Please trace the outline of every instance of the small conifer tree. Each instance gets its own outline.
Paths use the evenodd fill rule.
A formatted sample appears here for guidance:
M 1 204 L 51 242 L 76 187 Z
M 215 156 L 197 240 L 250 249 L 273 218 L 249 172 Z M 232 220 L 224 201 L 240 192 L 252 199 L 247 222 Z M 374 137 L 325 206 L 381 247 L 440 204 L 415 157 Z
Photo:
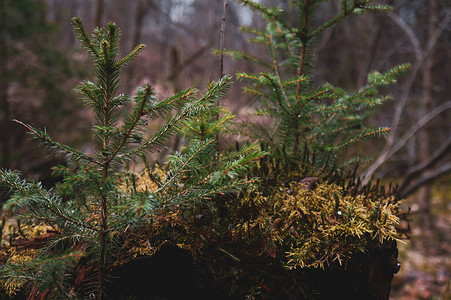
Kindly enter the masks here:
M 314 66 L 312 60 L 315 42 L 324 31 L 333 27 L 347 17 L 368 12 L 384 12 L 390 10 L 390 6 L 373 4 L 371 0 L 340 0 L 340 11 L 330 20 L 318 25 L 314 22 L 319 6 L 323 1 L 312 0 L 302 1 L 298 0 L 292 1 L 289 13 L 297 15 L 295 24 L 289 24 L 287 14 L 278 7 L 267 7 L 256 1 L 248 0 L 238 0 L 237 2 L 259 13 L 268 24 L 264 30 L 246 27 L 241 27 L 242 31 L 252 35 L 250 42 L 265 47 L 267 56 L 262 58 L 243 52 L 227 50 L 226 53 L 238 59 L 249 60 L 265 71 L 255 74 L 241 72 L 237 74 L 237 79 L 249 81 L 254 85 L 244 88 L 244 93 L 254 96 L 261 101 L 256 115 L 265 117 L 272 121 L 271 126 L 261 125 L 257 123 L 248 124 L 247 134 L 260 141 L 266 150 L 271 153 L 270 157 L 279 162 L 286 175 L 293 171 L 308 166 L 326 173 L 340 165 L 339 158 L 342 152 L 358 142 L 371 137 L 383 135 L 390 131 L 387 127 L 375 128 L 368 127 L 364 124 L 374 112 L 376 107 L 390 99 L 389 95 L 379 95 L 377 88 L 386 85 L 394 83 L 401 73 L 407 69 L 409 65 L 400 65 L 385 73 L 373 72 L 368 76 L 367 84 L 353 92 L 347 92 L 343 89 L 327 83 L 316 87 L 311 77 Z M 341 161 L 342 167 L 359 162 L 361 157 L 354 157 L 347 163 Z
M 55 172 L 64 178 L 54 189 L 46 189 L 38 182 L 21 178 L 18 171 L 0 170 L 0 182 L 10 187 L 11 196 L 3 208 L 7 217 L 17 219 L 17 225 L 10 232 L 8 247 L 9 258 L 0 270 L 2 285 L 10 295 L 19 290 L 25 290 L 31 295 L 55 299 L 77 297 L 78 291 L 71 284 L 71 271 L 82 261 L 97 274 L 89 283 L 90 288 L 88 294 L 92 292 L 100 300 L 105 294 L 105 281 L 126 233 L 143 224 L 152 224 L 152 216 L 156 211 L 170 207 L 191 207 L 202 204 L 215 195 L 239 190 L 256 180 L 246 178 L 244 173 L 249 165 L 262 155 L 252 145 L 226 155 L 218 154 L 215 137 L 230 119 L 230 113 L 221 117 L 217 103 L 230 87 L 231 77 L 227 76 L 211 84 L 205 93 L 201 94 L 195 89 L 189 88 L 163 100 L 157 100 L 154 89 L 149 85 L 142 86 L 133 97 L 118 93 L 120 72 L 146 47 L 140 44 L 124 58 L 118 59 L 120 30 L 111 22 L 104 28 L 96 28 L 91 37 L 88 36 L 80 19 L 72 18 L 72 25 L 80 43 L 90 55 L 95 67 L 96 82 L 84 81 L 76 88 L 94 115 L 93 135 L 95 143 L 94 153 L 84 153 L 67 145 L 58 143 L 42 129 L 17 121 L 28 129 L 33 138 L 38 140 L 47 148 L 66 159 L 67 165 L 55 168 Z M 152 173 L 148 162 L 147 167 L 152 176 L 153 188 L 137 189 L 135 175 L 126 169 L 130 161 L 134 161 L 162 148 L 166 139 L 182 129 L 191 137 L 182 150 L 168 157 L 167 169 Z M 154 132 L 148 133 L 148 122 L 156 119 L 163 119 L 163 125 Z M 24 252 L 17 247 L 18 243 L 24 244 Z M 128 107 L 130 112 L 125 116 L 121 116 Z

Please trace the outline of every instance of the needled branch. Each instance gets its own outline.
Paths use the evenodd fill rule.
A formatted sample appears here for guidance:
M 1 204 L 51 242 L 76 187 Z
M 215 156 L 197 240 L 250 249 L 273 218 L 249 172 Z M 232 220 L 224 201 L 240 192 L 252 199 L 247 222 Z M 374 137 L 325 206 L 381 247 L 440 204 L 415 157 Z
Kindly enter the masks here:
M 94 158 L 67 145 L 64 145 L 57 142 L 45 132 L 45 130 L 38 129 L 33 127 L 18 120 L 14 119 L 12 121 L 19 124 L 23 126 L 32 134 L 35 139 L 39 139 L 43 145 L 48 147 L 52 149 L 56 152 L 62 155 L 67 157 L 78 161 L 80 160 L 84 160 L 91 163 L 99 165 L 102 164 Z

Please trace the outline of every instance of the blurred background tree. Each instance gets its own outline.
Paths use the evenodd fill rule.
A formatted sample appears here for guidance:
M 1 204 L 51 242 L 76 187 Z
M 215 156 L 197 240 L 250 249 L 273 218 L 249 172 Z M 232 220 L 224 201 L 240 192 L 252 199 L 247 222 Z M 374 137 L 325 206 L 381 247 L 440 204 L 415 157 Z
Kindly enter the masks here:
M 53 24 L 46 19 L 46 6 L 39 1 L 25 0 L 12 1 L 8 0 L 0 0 L 0 7 L 0 106 L 0 167 L 19 169 L 28 175 L 40 175 L 41 180 L 46 181 L 49 174 L 49 168 L 55 164 L 54 158 L 43 155 L 37 151 L 29 151 L 30 143 L 24 131 L 13 123 L 11 119 L 18 118 L 43 126 L 56 126 L 59 130 L 55 133 L 62 140 L 78 143 L 83 141 L 83 136 L 74 136 L 73 132 L 83 126 L 81 104 L 71 100 L 75 98 L 70 91 L 71 82 L 81 70 L 67 52 L 68 48 L 58 43 L 61 33 L 57 24 Z
M 105 25 L 107 21 L 115 21 L 123 31 L 123 52 L 130 51 L 139 41 L 150 46 L 126 73 L 120 90 L 131 93 L 143 82 L 150 81 L 162 97 L 193 85 L 203 89 L 211 78 L 218 78 L 220 58 L 211 54 L 219 45 L 223 0 L 136 0 L 132 1 L 110 0 L 68 1 L 46 0 L 0 0 L 0 167 L 20 169 L 24 174 L 41 174 L 41 179 L 45 179 L 54 158 L 42 161 L 42 155 L 28 149 L 29 142 L 22 128 L 11 122 L 14 117 L 40 127 L 58 125 L 61 131 L 50 133 L 63 142 L 81 145 L 86 143 L 85 135 L 75 136 L 91 117 L 70 92 L 83 70 L 88 58 L 77 50 L 69 22 L 71 16 L 83 17 L 88 33 L 95 25 Z M 400 82 L 389 90 L 394 100 L 386 104 L 373 118 L 374 126 L 390 126 L 392 130 L 387 140 L 353 149 L 354 153 L 363 151 L 376 159 L 371 165 L 361 167 L 363 181 L 369 181 L 373 175 L 400 183 L 403 195 L 409 197 L 413 219 L 420 222 L 413 230 L 429 229 L 440 243 L 437 247 L 424 246 L 426 254 L 434 255 L 433 250 L 449 254 L 449 216 L 445 224 L 440 214 L 450 216 L 450 203 L 451 137 L 450 125 L 451 113 L 450 84 L 451 73 L 450 28 L 451 8 L 447 0 L 380 0 L 379 3 L 392 5 L 395 9 L 388 15 L 366 15 L 341 24 L 326 32 L 316 43 L 318 51 L 314 60 L 317 66 L 313 80 L 318 83 L 328 82 L 354 91 L 363 85 L 370 70 L 385 72 L 395 65 L 408 62 L 412 64 L 412 70 Z M 225 38 L 225 48 L 260 54 L 258 50 L 246 41 L 247 36 L 239 32 L 240 25 L 263 26 L 262 20 L 251 12 L 229 0 Z M 236 84 L 224 103 L 240 118 L 246 120 L 253 117 L 249 114 L 255 104 L 255 99 L 241 95 L 240 84 Z M 237 71 L 259 72 L 252 65 L 226 58 L 224 62 L 225 74 L 233 74 Z M 317 21 L 331 18 L 340 1 L 324 1 Z M 288 9 L 289 0 L 260 0 L 266 4 L 275 5 Z M 448 259 L 444 274 L 450 277 L 451 264 Z

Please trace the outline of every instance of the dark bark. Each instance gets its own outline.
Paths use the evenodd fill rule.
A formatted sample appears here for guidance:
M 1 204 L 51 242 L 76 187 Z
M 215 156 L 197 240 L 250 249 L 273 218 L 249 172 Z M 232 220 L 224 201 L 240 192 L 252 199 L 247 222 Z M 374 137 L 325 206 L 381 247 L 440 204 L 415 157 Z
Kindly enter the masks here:
M 397 260 L 398 250 L 397 252 L 396 242 L 387 242 L 369 253 L 367 253 L 355 256 L 347 265 L 346 269 L 341 268 L 320 270 L 321 269 L 311 269 L 300 272 L 300 279 L 306 287 L 305 299 L 369 299 L 376 300 L 389 299 L 392 278 L 399 270 L 400 264 Z
M 151 8 L 155 8 L 153 0 L 143 0 L 138 2 L 135 13 L 134 24 L 134 29 L 132 41 L 130 49 L 134 49 L 142 40 L 142 34 L 145 17 Z M 135 69 L 135 65 L 131 64 L 127 68 L 125 80 L 125 88 L 129 91 L 133 89 L 132 83 L 133 85 L 133 80 Z
M 196 287 L 193 281 L 193 260 L 189 251 L 181 249 L 171 242 L 165 242 L 161 246 L 158 252 L 152 256 L 147 256 L 138 258 L 114 270 L 109 278 L 117 278 L 108 284 L 107 299 L 118 299 L 210 299 L 204 291 Z
M 266 264 L 262 262 L 258 269 L 265 270 L 261 275 L 263 296 L 267 299 L 357 299 L 380 300 L 389 299 L 391 284 L 394 274 L 398 272 L 400 265 L 397 259 L 398 252 L 396 242 L 392 241 L 377 245 L 373 250 L 367 253 L 356 255 L 346 266 L 339 266 L 329 267 L 324 270 L 320 269 L 301 269 L 293 271 L 288 271 L 281 266 L 273 263 L 268 260 Z M 170 242 L 165 242 L 154 256 L 138 258 L 114 270 L 109 278 L 117 278 L 108 284 L 108 299 L 120 299 L 126 295 L 135 299 L 244 299 L 245 294 L 233 294 L 222 287 L 221 282 L 215 282 L 214 277 L 208 270 L 199 270 L 189 251 L 180 248 Z M 236 284 L 246 286 L 245 281 Z M 250 267 L 242 271 L 250 272 Z M 295 285 L 302 288 L 291 289 Z M 247 277 L 241 280 L 246 281 Z

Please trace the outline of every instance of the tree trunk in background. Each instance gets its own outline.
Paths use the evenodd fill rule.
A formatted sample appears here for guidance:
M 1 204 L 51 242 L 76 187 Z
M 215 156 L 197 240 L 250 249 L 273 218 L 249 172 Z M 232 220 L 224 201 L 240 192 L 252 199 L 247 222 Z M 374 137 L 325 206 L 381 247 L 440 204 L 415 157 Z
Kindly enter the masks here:
M 131 50 L 139 44 L 141 43 L 142 39 L 142 35 L 144 18 L 148 12 L 150 8 L 155 7 L 153 0 L 142 0 L 138 2 L 136 8 L 134 22 L 134 27 L 133 38 L 130 47 Z M 135 64 L 131 64 L 128 68 L 126 72 L 127 76 L 125 78 L 125 86 L 127 92 L 132 92 L 133 86 L 133 80 L 135 68 Z
M 0 160 L 0 167 L 5 168 L 10 168 L 9 164 L 10 156 L 10 130 L 7 128 L 11 125 L 10 108 L 8 97 L 8 72 L 7 68 L 8 58 L 7 60 L 8 52 L 6 38 L 7 33 L 5 21 L 6 13 L 6 0 L 0 0 L 0 143 L 1 147 Z
M 153 1 L 154 0 L 149 0 L 151 1 L 139 1 L 136 7 L 134 22 L 134 30 L 133 35 L 132 44 L 130 48 L 133 49 L 140 43 L 142 39 L 142 35 L 143 25 L 144 18 L 150 8 L 154 6 Z
M 97 0 L 96 3 L 95 21 L 95 23 L 94 23 L 96 27 L 102 27 L 104 11 L 104 0 Z
M 434 102 L 433 93 L 433 74 L 434 60 L 433 49 L 424 63 L 422 75 L 423 87 L 424 92 L 420 104 L 420 113 L 423 117 L 432 110 Z M 431 185 L 428 184 L 419 189 L 418 196 L 418 202 L 420 214 L 419 215 L 419 223 L 420 227 L 426 230 L 431 230 L 433 226 L 433 223 L 431 211 Z M 419 139 L 419 151 L 421 162 L 427 161 L 430 157 L 432 153 L 431 144 L 432 139 L 431 136 L 431 131 L 426 128 L 420 132 Z M 436 0 L 429 0 L 428 5 L 427 34 L 427 40 L 431 39 L 435 31 L 438 14 L 438 4 Z

